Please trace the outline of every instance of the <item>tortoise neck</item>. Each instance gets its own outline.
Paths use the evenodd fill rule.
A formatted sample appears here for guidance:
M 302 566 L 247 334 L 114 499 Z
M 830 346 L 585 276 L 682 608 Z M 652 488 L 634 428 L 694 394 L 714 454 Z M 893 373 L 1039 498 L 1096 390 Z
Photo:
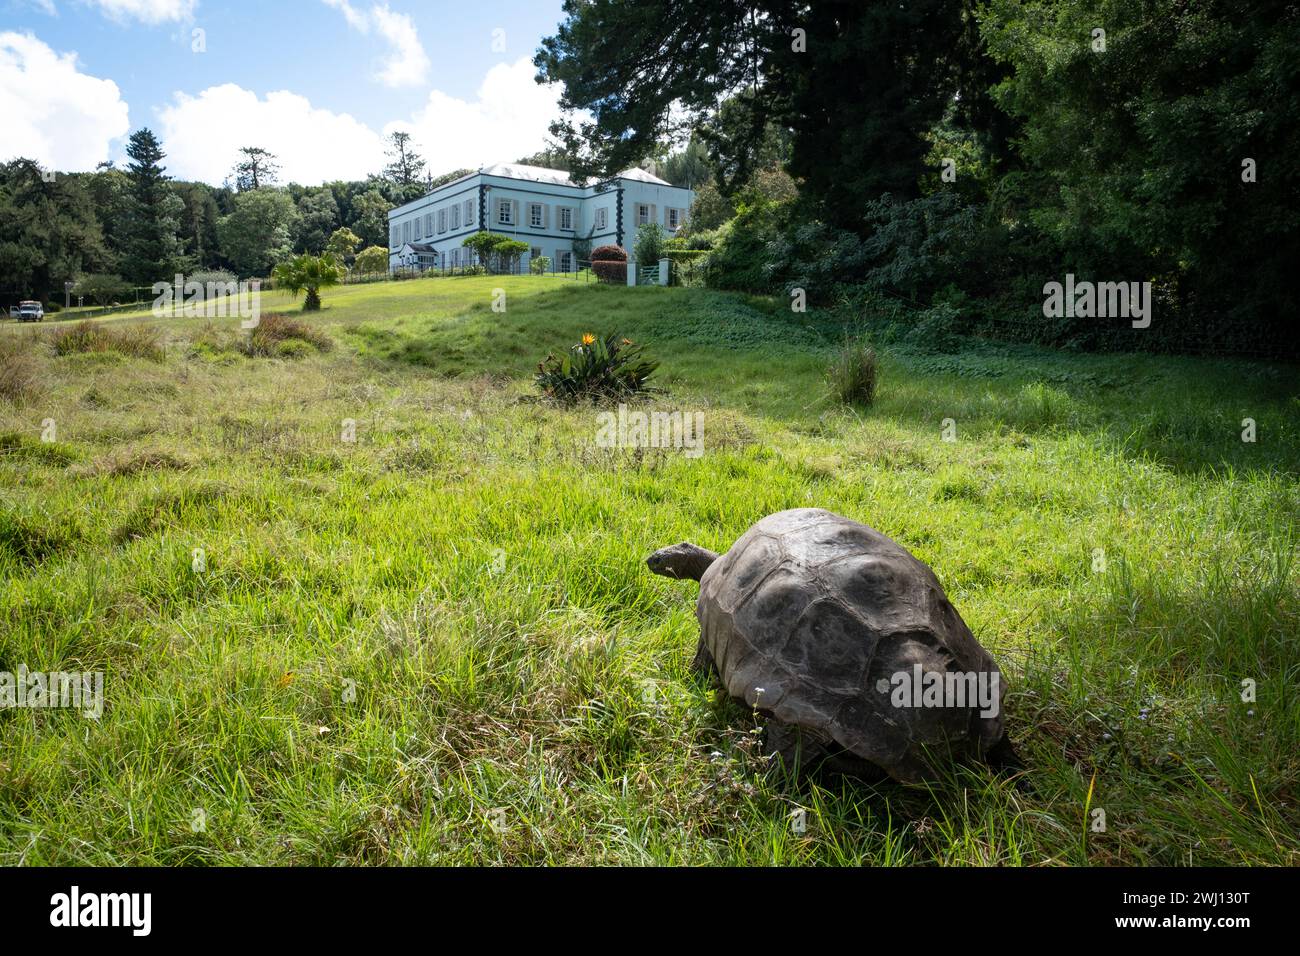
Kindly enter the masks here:
M 707 570 L 719 557 L 718 553 L 696 546 L 690 546 L 690 550 L 684 550 L 675 568 L 678 573 L 679 577 L 700 581 Z

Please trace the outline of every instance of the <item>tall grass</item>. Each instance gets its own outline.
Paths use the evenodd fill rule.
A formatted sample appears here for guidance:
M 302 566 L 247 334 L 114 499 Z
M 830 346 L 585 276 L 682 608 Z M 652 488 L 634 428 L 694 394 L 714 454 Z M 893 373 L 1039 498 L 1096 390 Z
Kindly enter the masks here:
M 861 340 L 851 339 L 845 341 L 839 348 L 828 369 L 827 376 L 834 394 L 840 401 L 849 404 L 870 405 L 875 399 L 878 380 L 878 363 L 875 350 Z
M 552 279 L 484 277 L 339 288 L 311 324 L 336 346 L 289 363 L 169 349 L 163 362 L 106 353 L 39 356 L 45 391 L 39 407 L 0 405 L 0 669 L 103 669 L 108 701 L 98 722 L 60 710 L 0 710 L 0 864 L 491 863 L 1178 865 L 1300 864 L 1300 649 L 1296 400 L 1286 367 L 1149 356 L 1077 356 L 1019 348 L 942 357 L 881 350 L 877 358 L 887 383 L 868 410 L 847 410 L 824 393 L 827 338 L 768 303 L 690 289 L 558 288 Z M 762 514 L 813 503 L 870 523 L 926 560 L 1009 682 L 1007 723 L 1028 769 L 1018 781 L 963 765 L 923 788 L 816 778 L 785 784 L 766 775 L 753 716 L 690 675 L 696 586 L 648 574 L 644 555 L 683 538 L 722 551 Z M 536 357 L 575 341 L 595 315 L 653 350 L 671 407 L 705 411 L 705 455 L 597 447 L 594 410 L 531 400 Z M 239 342 L 239 320 L 174 319 L 159 324 L 169 336 Z M 1262 440 L 1244 444 L 1234 424 L 1249 413 Z M 509 311 L 492 312 L 493 288 L 507 288 Z M 43 419 L 58 422 L 58 442 L 41 441 Z M 1106 829 L 1084 828 L 1104 809 Z
M 124 356 L 144 358 L 161 362 L 164 357 L 161 330 L 155 324 L 137 323 L 114 326 L 87 319 L 54 331 L 48 339 L 55 354 L 61 356 L 82 353 L 97 353 L 114 352 Z
M 35 397 L 39 392 L 39 366 L 33 351 L 34 341 L 32 337 L 12 334 L 0 336 L 0 399 L 16 405 L 21 404 Z

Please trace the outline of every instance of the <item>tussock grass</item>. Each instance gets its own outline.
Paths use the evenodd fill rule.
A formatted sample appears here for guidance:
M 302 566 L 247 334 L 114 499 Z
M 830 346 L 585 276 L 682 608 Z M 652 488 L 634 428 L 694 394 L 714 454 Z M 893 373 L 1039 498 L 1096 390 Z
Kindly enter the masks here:
M 160 362 L 164 359 L 161 328 L 153 324 L 139 323 L 112 325 L 85 319 L 73 325 L 59 329 L 50 334 L 49 341 L 55 355 L 63 356 L 81 353 L 115 353 L 129 357 L 144 358 Z
M 129 476 L 146 472 L 164 470 L 187 470 L 191 465 L 165 451 L 146 449 L 127 448 L 118 450 L 98 457 L 86 465 L 73 466 L 68 472 L 70 476 L 82 478 L 92 477 Z
M 337 345 L 302 362 L 257 362 L 173 349 L 161 364 L 79 355 L 43 359 L 46 392 L 39 407 L 0 406 L 0 669 L 104 669 L 108 701 L 100 722 L 57 710 L 0 711 L 0 864 L 400 863 L 929 864 L 979 865 L 1300 864 L 1300 665 L 1297 563 L 1300 441 L 1292 370 L 1262 364 L 977 347 L 954 357 L 881 350 L 882 388 L 870 408 L 849 408 L 825 394 L 824 373 L 840 338 L 769 304 L 692 289 L 585 288 L 549 279 L 484 277 L 381 284 L 336 290 L 311 325 Z M 697 633 L 694 585 L 649 575 L 643 556 L 679 539 L 722 550 L 762 514 L 813 503 L 871 523 L 931 564 L 960 612 L 1007 673 L 1009 728 L 1027 765 L 1021 788 L 978 767 L 959 767 L 924 788 L 821 779 L 788 784 L 765 775 L 753 717 L 687 673 Z M 596 410 L 528 401 L 536 356 L 575 340 L 596 315 L 654 350 L 667 391 L 652 406 L 705 413 L 705 454 L 595 447 Z M 178 341 L 241 339 L 238 319 L 161 322 Z M 155 452 L 189 468 L 135 466 Z M 58 444 L 39 441 L 44 417 L 58 421 Z M 1242 443 L 1240 419 L 1257 420 L 1259 441 Z M 489 310 L 495 286 L 508 289 L 507 313 Z M 1106 810 L 1106 832 L 1085 829 L 1094 808 Z M 790 813 L 803 808 L 808 831 L 794 833 Z M 942 419 L 956 421 L 956 442 L 942 440 Z M 273 292 L 263 301 L 285 311 L 295 305 Z M 191 830 L 194 809 L 206 811 L 206 830 Z
M 15 334 L 0 336 L 0 399 L 16 405 L 25 403 L 38 395 L 40 390 L 39 366 L 33 351 L 34 337 Z
M 847 340 L 840 346 L 827 371 L 827 378 L 833 393 L 839 400 L 847 404 L 871 405 L 875 398 L 878 380 L 878 362 L 875 350 L 860 340 Z
M 307 322 L 278 313 L 271 313 L 261 317 L 257 326 L 250 330 L 241 348 L 245 354 L 256 357 L 301 355 L 306 347 L 327 353 L 334 345 L 328 335 Z

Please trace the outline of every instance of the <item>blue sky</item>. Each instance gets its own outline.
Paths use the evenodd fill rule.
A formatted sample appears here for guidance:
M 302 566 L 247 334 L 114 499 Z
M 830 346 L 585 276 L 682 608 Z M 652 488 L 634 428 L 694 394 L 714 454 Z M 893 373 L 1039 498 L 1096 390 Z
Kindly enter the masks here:
M 120 159 L 126 132 L 147 124 L 162 136 L 175 175 L 218 182 L 238 146 L 260 144 L 280 154 L 286 178 L 306 182 L 359 176 L 382 165 L 382 135 L 395 128 L 410 130 L 435 169 L 514 159 L 545 145 L 545 126 L 556 114 L 557 90 L 535 86 L 529 61 L 542 37 L 553 32 L 561 17 L 560 0 L 152 0 L 0 0 L 0 112 L 6 116 L 0 159 L 24 154 L 61 169 L 89 168 L 102 159 Z

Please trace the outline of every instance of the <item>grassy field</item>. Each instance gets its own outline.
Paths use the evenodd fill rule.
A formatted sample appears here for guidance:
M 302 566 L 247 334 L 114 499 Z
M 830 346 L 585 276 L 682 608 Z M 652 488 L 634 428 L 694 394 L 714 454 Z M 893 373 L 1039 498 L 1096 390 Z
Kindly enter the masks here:
M 0 670 L 104 670 L 106 707 L 98 721 L 64 710 L 0 710 L 0 864 L 500 863 L 763 864 L 1300 864 L 1300 604 L 1296 563 L 1300 413 L 1295 367 L 1146 355 L 1094 356 L 985 345 L 954 355 L 885 351 L 877 404 L 852 410 L 830 400 L 823 376 L 839 334 L 824 318 L 701 289 L 620 289 L 539 278 L 456 278 L 329 289 L 324 312 L 307 320 L 327 338 L 256 358 L 239 350 L 238 319 L 167 319 L 137 358 L 113 350 L 54 354 L 50 329 L 0 327 L 8 356 L 35 354 L 37 387 L 0 407 Z M 763 514 L 811 504 L 872 524 L 926 561 L 1009 679 L 1008 725 L 1028 768 L 1022 785 L 970 767 L 924 788 L 823 779 L 790 784 L 764 775 L 753 716 L 690 675 L 696 586 L 650 575 L 643 557 L 682 538 L 721 551 Z M 662 364 L 655 408 L 704 412 L 704 455 L 595 447 L 596 413 L 537 402 L 529 375 L 546 353 L 608 328 L 645 343 Z M 491 311 L 493 287 L 507 290 L 505 314 Z M 128 331 L 140 320 L 114 316 L 102 327 Z M 268 295 L 262 305 L 295 313 L 298 306 Z M 1256 421 L 1257 441 L 1242 442 L 1243 418 Z

